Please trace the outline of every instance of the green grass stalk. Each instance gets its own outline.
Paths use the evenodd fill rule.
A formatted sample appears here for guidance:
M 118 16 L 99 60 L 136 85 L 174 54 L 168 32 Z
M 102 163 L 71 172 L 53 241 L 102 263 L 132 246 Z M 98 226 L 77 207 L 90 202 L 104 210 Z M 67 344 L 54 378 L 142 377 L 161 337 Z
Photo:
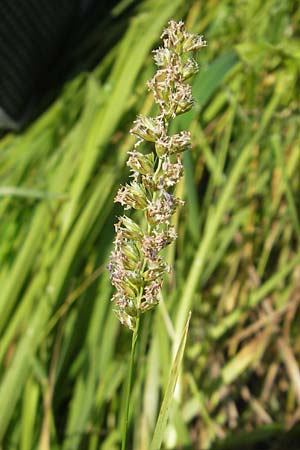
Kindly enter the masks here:
M 132 383 L 134 368 L 134 362 L 136 346 L 138 335 L 139 329 L 140 317 L 137 317 L 136 322 L 135 328 L 132 334 L 131 351 L 129 363 L 128 372 L 126 383 L 125 406 L 125 412 L 123 425 L 122 440 L 122 450 L 126 450 L 127 437 L 129 418 L 129 414 L 130 398 Z

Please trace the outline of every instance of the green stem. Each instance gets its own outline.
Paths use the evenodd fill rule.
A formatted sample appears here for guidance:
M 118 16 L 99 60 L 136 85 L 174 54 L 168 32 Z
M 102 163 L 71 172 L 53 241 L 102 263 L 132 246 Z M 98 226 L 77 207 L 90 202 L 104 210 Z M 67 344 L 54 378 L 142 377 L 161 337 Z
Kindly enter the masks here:
M 123 426 L 122 439 L 122 445 L 121 449 L 126 450 L 127 433 L 128 429 L 129 413 L 129 407 L 132 381 L 134 362 L 134 358 L 135 354 L 136 344 L 138 336 L 140 317 L 138 316 L 136 320 L 136 325 L 132 335 L 131 353 L 130 357 L 128 373 L 127 378 L 126 392 L 125 399 L 125 413 Z

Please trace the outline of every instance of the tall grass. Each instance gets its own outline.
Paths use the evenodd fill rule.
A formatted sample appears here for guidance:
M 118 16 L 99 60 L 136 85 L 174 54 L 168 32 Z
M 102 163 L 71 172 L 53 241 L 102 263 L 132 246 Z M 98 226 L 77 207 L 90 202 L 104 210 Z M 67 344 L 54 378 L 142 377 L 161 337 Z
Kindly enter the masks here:
M 187 208 L 175 217 L 180 240 L 165 255 L 175 269 L 166 286 L 159 309 L 142 320 L 137 353 L 138 374 L 134 382 L 129 414 L 130 448 L 138 450 L 149 449 L 155 428 L 162 397 L 167 388 L 172 360 L 190 310 L 192 314 L 182 369 L 172 405 L 162 448 L 181 449 L 210 448 L 216 440 L 262 427 L 290 428 L 299 421 L 300 400 L 299 341 L 300 228 L 299 221 L 300 176 L 299 107 L 299 9 L 296 1 L 256 0 L 249 2 L 214 1 L 148 0 L 135 5 L 123 36 L 91 73 L 82 73 L 66 84 L 58 98 L 42 116 L 20 134 L 6 134 L 0 141 L 0 208 L 1 220 L 0 262 L 0 357 L 1 361 L 0 410 L 0 449 L 107 450 L 119 449 L 124 415 L 127 363 L 130 350 L 130 333 L 120 328 L 110 305 L 111 288 L 105 268 L 113 237 L 113 226 L 118 210 L 113 201 L 117 188 L 127 175 L 124 162 L 133 143 L 127 132 L 133 118 L 140 113 L 151 113 L 152 99 L 143 87 L 154 71 L 150 55 L 168 18 L 185 19 L 188 29 L 196 33 L 205 33 L 210 46 L 201 55 L 202 67 L 194 82 L 193 92 L 197 102 L 196 110 L 177 120 L 174 128 L 192 130 L 194 150 L 184 157 L 186 177 L 179 189 L 186 200 Z M 117 8 L 110 25 L 125 20 Z

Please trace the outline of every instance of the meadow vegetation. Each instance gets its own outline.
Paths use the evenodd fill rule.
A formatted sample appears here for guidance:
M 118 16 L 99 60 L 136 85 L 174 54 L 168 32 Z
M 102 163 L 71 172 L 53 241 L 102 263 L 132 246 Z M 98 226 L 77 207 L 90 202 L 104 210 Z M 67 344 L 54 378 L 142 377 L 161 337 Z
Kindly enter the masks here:
M 185 178 L 177 186 L 177 194 L 187 203 L 173 216 L 178 235 L 176 243 L 166 249 L 165 258 L 174 269 L 166 278 L 159 307 L 142 317 L 136 353 L 136 368 L 129 410 L 129 441 L 131 450 L 149 450 L 160 407 L 168 381 L 173 358 L 190 312 L 191 316 L 184 355 L 162 447 L 166 449 L 254 449 L 257 442 L 266 440 L 270 443 L 283 430 L 297 433 L 300 416 L 300 316 L 300 141 L 299 132 L 300 10 L 297 0 L 206 1 L 184 0 L 144 0 L 121 2 L 91 35 L 83 45 L 82 58 L 95 62 L 104 35 L 106 51 L 92 70 L 80 71 L 66 82 L 56 99 L 42 115 L 21 132 L 4 134 L 0 141 L 0 353 L 1 367 L 0 390 L 0 450 L 119 450 L 125 411 L 126 378 L 132 332 L 121 326 L 114 314 L 111 299 L 113 291 L 106 268 L 114 237 L 114 224 L 122 209 L 113 200 L 119 187 L 128 178 L 127 153 L 135 142 L 129 131 L 137 114 L 154 115 L 152 93 L 147 91 L 146 82 L 155 73 L 151 52 L 159 43 L 159 35 L 169 19 L 184 20 L 189 31 L 204 35 L 209 45 L 198 54 L 200 70 L 193 80 L 192 88 L 196 103 L 192 111 L 173 120 L 172 131 L 191 130 L 193 149 L 183 155 Z

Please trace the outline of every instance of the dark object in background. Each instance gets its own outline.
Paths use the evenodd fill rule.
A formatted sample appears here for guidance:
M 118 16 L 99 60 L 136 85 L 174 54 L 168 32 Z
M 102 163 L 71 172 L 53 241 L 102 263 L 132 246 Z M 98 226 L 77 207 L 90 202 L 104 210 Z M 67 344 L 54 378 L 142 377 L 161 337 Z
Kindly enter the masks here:
M 0 128 L 14 128 L 25 119 L 29 112 L 33 102 L 33 96 L 49 66 L 57 54 L 59 45 L 68 32 L 71 23 L 77 13 L 78 1 L 62 0 L 0 0 Z
M 94 0 L 0 0 L 0 130 L 17 129 L 29 121 L 41 106 L 41 99 L 57 82 L 61 82 L 63 77 L 62 72 L 66 72 L 65 53 L 78 43 L 78 34 L 86 27 L 89 17 L 93 16 L 96 7 L 102 18 L 118 1 Z
M 253 431 L 249 432 L 236 433 L 228 437 L 216 444 L 212 446 L 211 450 L 287 450 L 300 450 L 300 428 L 299 424 L 294 425 L 294 427 L 287 431 L 281 426 L 277 424 L 273 424 L 255 429 Z

